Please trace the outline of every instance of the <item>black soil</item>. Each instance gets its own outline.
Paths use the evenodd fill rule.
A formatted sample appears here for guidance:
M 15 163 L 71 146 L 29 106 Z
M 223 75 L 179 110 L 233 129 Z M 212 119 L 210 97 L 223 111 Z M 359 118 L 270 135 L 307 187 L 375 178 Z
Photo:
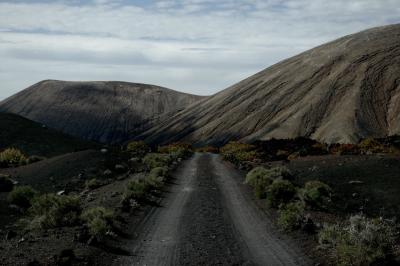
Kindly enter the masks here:
M 235 230 L 223 201 L 222 194 L 217 184 L 213 166 L 209 164 L 210 162 L 208 157 L 202 156 L 198 162 L 196 188 L 189 199 L 189 201 L 186 205 L 180 226 L 181 234 L 179 240 L 180 244 L 179 265 L 192 265 L 195 259 L 197 265 L 242 265 L 246 262 L 242 246 L 238 240 Z

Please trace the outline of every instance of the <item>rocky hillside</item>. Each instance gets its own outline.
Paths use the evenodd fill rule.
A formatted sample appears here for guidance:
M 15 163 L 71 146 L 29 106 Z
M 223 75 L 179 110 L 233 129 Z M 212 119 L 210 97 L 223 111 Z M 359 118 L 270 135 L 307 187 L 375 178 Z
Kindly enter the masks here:
M 325 142 L 353 143 L 364 137 L 381 137 L 400 133 L 400 25 L 392 25 L 368 30 L 341 38 L 278 63 L 210 97 L 200 101 L 163 122 L 141 136 L 152 142 L 166 142 L 180 140 L 192 141 L 196 143 L 222 143 L 232 139 L 238 139 L 246 141 L 261 140 L 272 138 L 291 138 L 299 136 L 309 137 Z
M 0 103 L 0 111 L 17 114 L 43 124 L 47 126 L 81 138 L 107 143 L 113 143 L 126 140 L 134 136 L 153 123 L 157 123 L 159 115 L 175 112 L 202 98 L 203 97 L 178 92 L 164 88 L 151 85 L 120 82 L 72 82 L 47 80 L 38 83 L 5 100 Z

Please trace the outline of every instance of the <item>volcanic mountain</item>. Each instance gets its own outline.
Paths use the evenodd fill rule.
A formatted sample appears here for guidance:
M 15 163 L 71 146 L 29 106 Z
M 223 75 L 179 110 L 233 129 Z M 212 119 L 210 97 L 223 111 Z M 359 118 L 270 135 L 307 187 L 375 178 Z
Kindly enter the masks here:
M 141 136 L 151 142 L 168 142 L 182 140 L 202 144 L 220 144 L 233 139 L 245 141 L 262 140 L 273 138 L 292 138 L 300 136 L 308 137 L 325 142 L 353 143 L 364 137 L 381 137 L 400 133 L 400 24 L 371 29 L 341 38 L 310 50 L 276 64 L 210 97 L 201 100 L 161 122 Z
M 140 132 L 152 124 L 157 122 L 160 115 L 178 111 L 203 97 L 182 93 L 168 89 L 151 85 L 122 82 L 71 82 L 51 80 L 44 80 L 14 95 L 0 103 L 0 111 L 17 114 L 68 134 L 82 138 L 107 143 L 113 143 L 130 139 L 136 132 Z

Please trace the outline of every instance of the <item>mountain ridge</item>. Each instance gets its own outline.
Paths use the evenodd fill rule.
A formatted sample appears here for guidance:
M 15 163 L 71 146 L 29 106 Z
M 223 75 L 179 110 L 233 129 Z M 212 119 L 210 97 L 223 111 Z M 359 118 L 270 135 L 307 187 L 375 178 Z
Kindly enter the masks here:
M 216 94 L 194 104 L 166 120 L 162 124 L 148 130 L 140 136 L 150 142 L 190 141 L 200 144 L 221 144 L 233 139 L 245 141 L 263 140 L 273 138 L 293 138 L 303 136 L 326 142 L 356 143 L 360 138 L 371 137 L 381 137 L 400 133 L 400 81 L 400 23 L 371 29 L 345 36 L 302 53 L 273 65 Z
M 112 81 L 94 81 L 90 82 L 72 81 L 45 80 L 31 86 L 24 90 L 0 102 L 0 111 L 17 114 L 68 134 L 86 139 L 107 143 L 115 143 L 129 139 L 131 134 L 150 126 L 149 121 L 156 122 L 159 116 L 182 109 L 186 106 L 204 97 L 180 92 L 158 86 L 146 84 Z

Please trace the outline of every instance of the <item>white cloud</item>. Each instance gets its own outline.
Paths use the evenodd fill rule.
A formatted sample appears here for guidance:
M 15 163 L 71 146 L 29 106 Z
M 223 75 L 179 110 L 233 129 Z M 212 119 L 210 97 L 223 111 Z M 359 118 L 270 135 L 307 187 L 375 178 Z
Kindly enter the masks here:
M 0 68 L 0 99 L 42 79 L 50 78 L 78 80 L 109 79 L 151 83 L 199 94 L 208 94 L 224 88 L 254 72 L 292 55 L 340 36 L 374 26 L 400 22 L 400 2 L 396 0 L 339 0 L 335 1 L 281 0 L 183 0 L 145 1 L 111 0 L 88 0 L 84 2 L 74 1 L 39 2 L 35 1 L 0 2 L 0 54 L 2 61 Z

